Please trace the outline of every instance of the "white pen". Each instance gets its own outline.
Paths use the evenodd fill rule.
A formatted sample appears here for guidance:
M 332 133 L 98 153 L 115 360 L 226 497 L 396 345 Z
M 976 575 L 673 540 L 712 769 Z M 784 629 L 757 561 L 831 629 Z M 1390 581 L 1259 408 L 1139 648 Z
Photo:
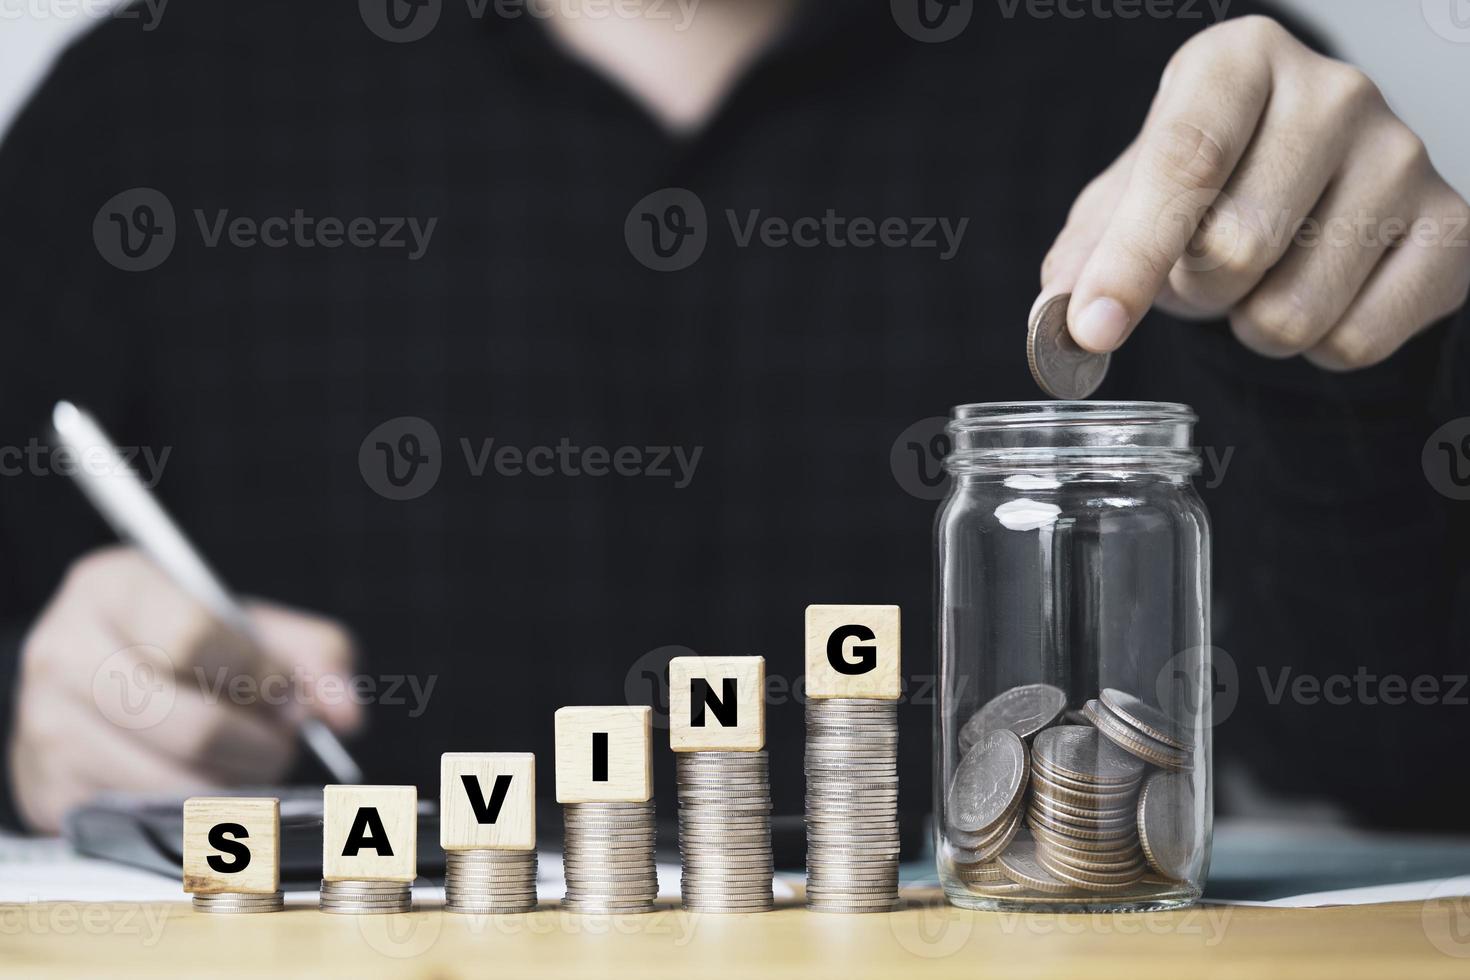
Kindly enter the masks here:
M 52 421 L 58 443 L 73 453 L 80 464 L 71 468 L 71 474 L 86 497 L 120 537 L 145 553 L 179 588 L 199 602 L 225 626 L 260 646 L 252 622 L 229 591 L 133 470 L 123 460 L 114 444 L 91 416 L 68 401 L 55 404 Z M 307 746 L 340 784 L 361 783 L 362 771 L 332 731 L 320 719 L 306 718 L 301 723 L 301 734 Z

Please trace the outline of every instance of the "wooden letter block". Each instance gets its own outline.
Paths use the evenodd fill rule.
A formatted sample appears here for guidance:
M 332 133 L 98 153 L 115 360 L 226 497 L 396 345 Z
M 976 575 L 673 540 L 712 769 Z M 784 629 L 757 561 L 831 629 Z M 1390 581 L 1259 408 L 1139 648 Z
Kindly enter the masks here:
M 533 850 L 535 846 L 535 759 L 532 753 L 444 753 L 441 758 L 440 843 L 445 851 L 476 849 L 502 849 Z
M 608 707 L 564 707 L 555 712 L 555 780 L 557 801 L 563 803 L 602 802 L 647 802 L 652 796 L 651 741 L 651 708 L 646 706 L 612 706 Z
M 280 886 L 280 832 L 279 801 L 273 798 L 219 797 L 196 797 L 185 800 L 183 811 L 183 891 L 195 894 L 215 894 L 225 892 L 253 894 L 273 894 Z
M 417 789 L 412 786 L 327 785 L 324 789 L 323 848 L 323 878 L 327 880 L 382 880 L 411 882 L 416 878 L 417 821 Z
M 895 605 L 810 605 L 806 608 L 805 627 L 806 694 L 809 698 L 824 699 L 837 698 L 898 699 L 901 693 L 900 608 Z
M 757 751 L 764 747 L 765 731 L 764 723 L 765 663 L 761 656 L 730 657 L 695 656 L 674 658 L 669 662 L 670 744 L 674 752 L 707 751 Z

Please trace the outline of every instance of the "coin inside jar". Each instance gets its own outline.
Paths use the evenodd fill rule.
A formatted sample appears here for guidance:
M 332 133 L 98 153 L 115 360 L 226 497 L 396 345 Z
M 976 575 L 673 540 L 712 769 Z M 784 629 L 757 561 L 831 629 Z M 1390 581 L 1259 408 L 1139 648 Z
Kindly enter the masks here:
M 958 737 L 961 752 L 965 753 L 988 732 L 1003 729 L 1010 729 L 1023 739 L 1028 739 L 1054 722 L 1066 707 L 1066 695 L 1060 688 L 1046 684 L 1030 684 L 1010 688 L 993 698 L 978 710 L 961 729 Z
M 1139 779 L 1145 767 L 1144 761 L 1124 751 L 1101 736 L 1097 728 L 1078 726 L 1059 726 L 1045 730 L 1036 737 L 1033 748 L 1038 762 L 1050 770 L 1078 784 L 1111 786 L 1134 783 Z
M 1192 741 L 1187 730 L 1162 710 L 1146 703 L 1128 692 L 1106 687 L 1099 694 L 1100 703 L 1123 721 L 1153 739 L 1179 750 L 1187 752 L 1192 751 Z
M 1028 772 L 1026 748 L 1020 736 L 1006 728 L 987 734 L 968 752 L 955 773 L 949 792 L 949 821 L 956 829 L 968 833 L 978 833 L 994 826 L 1012 811 L 1025 789 Z
M 1190 775 L 1185 773 L 1159 772 L 1149 777 L 1145 783 L 1138 802 L 1138 828 L 1141 845 L 1149 865 L 1165 877 L 1176 881 L 1185 880 L 1190 876 L 1195 860 L 1195 797 Z

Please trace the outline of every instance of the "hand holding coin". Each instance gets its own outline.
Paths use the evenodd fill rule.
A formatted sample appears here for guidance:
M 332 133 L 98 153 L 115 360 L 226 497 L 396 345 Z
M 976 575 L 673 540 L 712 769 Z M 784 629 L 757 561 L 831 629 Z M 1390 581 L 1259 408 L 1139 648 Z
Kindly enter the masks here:
M 1268 17 L 1241 17 L 1196 34 L 1172 58 L 1139 138 L 1082 192 L 1042 267 L 1042 307 L 1061 293 L 1073 294 L 1065 318 L 1078 348 L 1100 354 L 1118 349 L 1152 306 L 1184 318 L 1228 318 L 1239 342 L 1267 357 L 1303 356 L 1326 370 L 1350 370 L 1379 363 L 1422 330 L 1463 307 L 1470 287 L 1469 204 L 1436 172 L 1421 140 L 1395 115 L 1375 85 L 1360 70 L 1317 54 Z

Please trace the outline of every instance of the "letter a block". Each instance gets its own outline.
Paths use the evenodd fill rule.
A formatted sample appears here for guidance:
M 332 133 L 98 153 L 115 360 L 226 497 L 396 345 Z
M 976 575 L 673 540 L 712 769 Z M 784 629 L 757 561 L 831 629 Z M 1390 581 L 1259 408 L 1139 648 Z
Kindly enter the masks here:
M 670 746 L 674 752 L 706 751 L 759 751 L 764 745 L 765 660 L 758 656 L 734 657 L 694 656 L 673 658 L 669 663 L 670 705 Z
M 247 894 L 273 894 L 280 888 L 280 829 L 279 802 L 277 798 L 196 797 L 185 800 L 183 811 L 183 891 L 194 894 L 242 893 Z
M 535 846 L 535 756 L 530 753 L 444 753 L 441 758 L 440 843 L 445 851 L 480 849 L 534 850 Z
M 652 796 L 651 741 L 651 707 L 643 706 L 579 707 L 562 707 L 555 714 L 555 780 L 557 802 L 564 803 L 605 802 L 647 802 Z
M 898 699 L 901 693 L 900 608 L 895 605 L 808 605 L 805 618 L 805 643 L 806 693 L 809 698 Z
M 327 880 L 377 880 L 411 882 L 416 878 L 417 830 L 417 789 L 412 786 L 327 785 L 324 789 L 323 848 L 323 878 Z

